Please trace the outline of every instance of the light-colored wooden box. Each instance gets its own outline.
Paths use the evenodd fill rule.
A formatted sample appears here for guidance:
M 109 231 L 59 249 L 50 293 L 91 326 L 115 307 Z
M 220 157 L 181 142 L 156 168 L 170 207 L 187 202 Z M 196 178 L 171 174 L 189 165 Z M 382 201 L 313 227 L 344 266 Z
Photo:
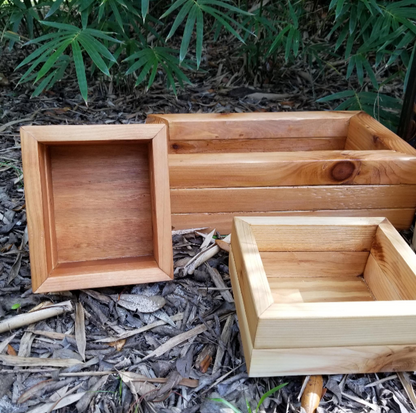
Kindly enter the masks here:
M 169 182 L 167 158 L 166 128 L 162 125 L 94 125 L 90 126 L 37 126 L 21 128 L 21 139 L 33 291 L 38 293 L 171 280 L 173 276 Z
M 288 113 L 202 114 L 150 115 L 147 123 L 163 123 L 168 127 L 170 184 L 171 188 L 172 222 L 174 229 L 206 226 L 215 228 L 222 233 L 230 233 L 233 216 L 255 215 L 260 216 L 304 215 L 317 216 L 386 216 L 397 229 L 410 228 L 416 207 L 416 150 L 368 115 L 360 112 L 295 112 Z
M 239 217 L 234 219 L 231 239 L 230 272 L 248 372 L 251 377 L 282 375 L 361 373 L 416 370 L 416 256 L 387 219 L 383 218 L 285 217 Z

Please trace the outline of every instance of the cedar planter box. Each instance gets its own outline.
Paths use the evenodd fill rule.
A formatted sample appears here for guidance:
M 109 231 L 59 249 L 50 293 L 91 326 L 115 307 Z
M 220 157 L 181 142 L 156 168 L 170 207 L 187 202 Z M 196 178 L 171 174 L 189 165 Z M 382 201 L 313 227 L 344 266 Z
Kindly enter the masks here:
M 231 245 L 230 272 L 248 372 L 252 376 L 336 374 L 415 370 L 416 364 L 416 256 L 386 218 L 245 217 L 234 219 Z
M 396 228 L 403 229 L 410 227 L 416 207 L 416 150 L 393 133 L 365 113 L 355 112 L 293 112 L 289 113 L 204 114 L 150 115 L 147 122 L 167 124 L 168 130 L 170 183 L 171 187 L 172 221 L 174 229 L 206 226 L 214 228 L 223 233 L 230 233 L 233 216 L 255 215 L 262 216 L 297 215 L 328 216 L 386 216 Z
M 118 126 L 95 125 L 91 126 L 38 126 L 21 128 L 21 136 L 33 290 L 36 293 L 171 280 L 173 276 L 170 205 L 166 137 L 166 128 L 162 125 L 122 125 Z

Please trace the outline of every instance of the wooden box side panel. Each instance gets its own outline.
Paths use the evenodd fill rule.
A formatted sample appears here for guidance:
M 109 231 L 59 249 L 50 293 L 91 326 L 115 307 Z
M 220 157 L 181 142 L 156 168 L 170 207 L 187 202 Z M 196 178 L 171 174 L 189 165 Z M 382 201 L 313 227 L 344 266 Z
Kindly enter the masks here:
M 416 342 L 416 310 L 415 301 L 395 301 L 388 303 L 381 301 L 361 302 L 332 302 L 288 304 L 275 304 L 269 307 L 261 316 L 258 324 L 256 338 L 253 345 L 255 349 L 270 348 L 292 348 L 362 346 L 397 345 L 406 345 Z
M 236 310 L 238 319 L 242 341 L 244 354 L 247 368 L 248 372 L 250 372 L 251 360 L 253 350 L 252 339 L 251 339 L 249 323 L 247 318 L 245 306 L 243 297 L 238 279 L 238 276 L 233 253 L 231 250 L 229 257 L 229 263 L 230 277 L 232 285 L 233 293 L 236 306 Z
M 369 115 L 363 112 L 361 112 L 350 119 L 345 150 L 370 150 L 389 149 L 416 156 L 416 150 L 405 141 L 391 131 Z
M 268 349 L 253 349 L 249 373 L 250 377 L 259 377 L 305 375 L 340 374 L 359 374 L 382 372 L 413 371 L 416 367 L 416 345 L 385 345 L 383 346 L 347 346 L 337 347 Z
M 237 153 L 170 155 L 169 161 L 171 188 L 178 188 L 267 187 L 279 186 L 336 185 L 342 184 L 369 185 L 416 184 L 416 157 L 406 154 L 382 150 L 384 151 L 331 151 L 293 152 Z
M 261 216 L 341 216 L 347 217 L 349 216 L 362 217 L 386 217 L 398 230 L 410 228 L 415 212 L 414 208 L 396 209 L 371 209 L 329 210 L 317 210 L 267 211 L 257 211 L 254 215 Z M 172 214 L 172 225 L 174 230 L 201 227 L 207 227 L 211 229 L 215 229 L 222 234 L 227 234 L 231 233 L 232 223 L 234 216 L 251 216 L 254 212 L 247 212 L 235 211 L 237 212 L 220 213 L 192 213 Z
M 51 147 L 51 163 L 58 256 L 58 263 L 90 261 L 104 259 L 153 255 L 152 215 L 149 174 L 148 142 L 141 143 L 113 144 L 57 145 Z
M 378 289 L 380 296 L 399 296 L 405 300 L 416 300 L 416 258 L 415 254 L 392 225 L 388 222 L 383 222 L 377 230 L 371 250 L 371 254 L 375 262 L 370 261 L 370 266 L 367 270 L 367 277 L 370 281 L 370 288 Z M 380 279 L 379 284 L 375 286 L 371 279 L 379 269 L 382 273 Z

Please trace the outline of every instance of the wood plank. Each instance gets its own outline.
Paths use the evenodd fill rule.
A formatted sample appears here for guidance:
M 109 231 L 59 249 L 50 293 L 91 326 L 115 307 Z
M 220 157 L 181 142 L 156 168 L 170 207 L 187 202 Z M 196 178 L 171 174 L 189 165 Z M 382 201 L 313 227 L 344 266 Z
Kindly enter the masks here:
M 320 210 L 327 209 L 332 210 L 386 208 L 414 208 L 416 204 L 416 185 L 384 185 L 350 186 L 335 185 L 331 186 L 280 187 L 222 188 L 184 189 L 171 189 L 171 201 L 172 213 L 180 213 L 240 212 L 309 210 Z
M 312 211 L 308 210 L 302 211 L 297 210 L 289 211 L 257 211 L 254 215 L 261 216 L 345 216 L 368 217 L 385 217 L 398 229 L 408 229 L 411 225 L 413 221 L 415 209 L 413 208 L 401 209 L 361 209 L 339 210 L 318 210 Z M 254 212 L 245 212 L 237 211 L 229 213 L 194 213 L 172 214 L 172 225 L 175 230 L 179 229 L 196 228 L 199 226 L 215 229 L 222 234 L 227 234 L 231 233 L 232 221 L 234 216 L 252 216 Z
M 351 118 L 349 126 L 345 150 L 354 150 L 358 149 L 362 150 L 389 149 L 416 156 L 416 150 L 405 141 L 384 126 L 369 115 L 363 112 L 361 112 Z
M 258 319 L 263 312 L 274 303 L 270 288 L 253 234 L 249 225 L 243 221 L 236 218 L 234 220 L 232 234 L 232 249 L 236 267 L 237 274 L 247 312 L 251 338 L 254 340 L 256 333 Z
M 368 285 L 376 299 L 380 301 L 400 300 L 405 299 L 395 285 L 389 280 L 381 269 L 373 255 L 370 254 L 364 272 L 364 277 Z
M 256 139 L 225 139 L 189 140 L 185 141 L 179 140 L 169 140 L 169 153 L 174 154 L 209 153 L 223 153 L 268 152 L 274 152 L 279 151 L 283 152 L 302 151 L 344 150 L 346 139 L 343 135 L 342 137 L 320 138 L 278 138 L 264 139 L 260 138 Z
M 55 222 L 58 256 L 58 262 L 84 261 L 126 257 L 153 255 L 152 210 L 150 190 L 148 154 L 148 142 L 138 143 L 98 145 L 59 145 L 51 147 L 51 164 L 55 214 Z
M 249 331 L 249 326 L 248 322 L 243 298 L 238 278 L 233 252 L 231 250 L 229 257 L 229 270 L 233 293 L 239 325 L 240 332 L 243 346 L 243 350 L 247 367 L 248 370 L 250 365 L 251 360 L 251 356 L 253 349 L 252 340 Z
M 169 155 L 169 164 L 171 188 L 248 187 L 279 186 L 299 185 L 303 186 L 312 185 L 328 185 L 351 184 L 369 185 L 416 184 L 416 157 L 391 151 L 316 151 L 314 152 L 288 152 L 282 153 L 274 152 L 245 154 L 241 153 Z
M 404 300 L 416 300 L 416 255 L 390 223 L 381 223 L 377 231 L 374 242 L 371 249 L 371 253 L 388 280 L 393 284 Z
M 60 264 L 54 269 L 44 283 L 38 288 L 37 293 L 60 291 L 70 290 L 75 288 L 79 289 L 100 287 L 108 285 L 114 286 L 119 285 L 128 285 L 140 283 L 170 281 L 171 279 L 165 272 L 160 269 L 153 256 L 144 256 L 146 257 L 129 258 L 107 259 L 92 261 L 88 261 L 81 263 L 77 262 Z
M 383 301 L 375 301 L 339 302 L 303 303 L 291 304 L 273 304 L 262 314 L 258 323 L 254 348 L 271 348 L 342 347 L 354 346 L 403 345 L 416 342 L 416 308 L 415 301 L 402 301 L 389 302 Z
M 306 302 L 310 303 L 317 302 L 337 302 L 370 301 L 374 301 L 374 297 L 371 293 L 367 285 L 362 277 L 352 276 L 345 276 L 341 277 L 337 276 L 328 277 L 306 277 L 284 278 L 277 277 L 268 278 L 270 286 L 275 303 L 290 303 L 294 304 Z
M 357 112 L 328 112 L 290 112 L 268 113 L 250 113 L 224 114 L 220 113 L 200 114 L 184 114 L 158 115 L 152 114 L 147 118 L 146 123 L 162 123 L 168 126 L 169 140 L 177 141 L 215 139 L 256 139 L 281 138 L 320 137 L 343 137 L 347 135 L 349 119 Z
M 30 246 L 31 272 L 32 278 L 32 287 L 35 292 L 44 281 L 50 272 L 52 263 L 48 235 L 50 232 L 47 217 L 47 212 L 48 208 L 45 204 L 46 199 L 42 187 L 45 179 L 41 173 L 44 167 L 45 148 L 39 144 L 31 133 L 25 126 L 20 129 L 21 135 L 22 157 L 22 163 L 23 161 L 26 202 L 26 208 L 28 224 L 28 231 Z
M 171 226 L 171 211 L 170 202 L 169 177 L 167 147 L 167 132 L 165 127 L 153 138 L 149 147 L 149 155 L 150 177 L 152 204 L 153 247 L 154 251 L 154 256 L 161 270 L 173 278 L 173 256 Z
M 378 225 L 384 218 L 323 217 L 247 217 L 242 219 L 251 225 L 251 229 L 257 243 L 257 247 L 260 252 L 267 251 L 280 251 L 284 252 L 291 251 L 311 252 L 324 251 L 355 251 L 359 252 L 370 251 Z
M 368 252 L 336 252 L 332 251 L 328 252 L 260 252 L 260 254 L 268 279 L 276 277 L 345 277 L 358 276 L 363 274 L 369 254 Z
M 294 348 L 290 347 L 282 349 L 253 349 L 251 360 L 248 370 L 250 377 L 290 376 L 307 375 L 374 373 L 383 372 L 412 371 L 416 369 L 416 346 L 410 343 L 403 345 L 360 346 L 325 347 L 317 348 Z

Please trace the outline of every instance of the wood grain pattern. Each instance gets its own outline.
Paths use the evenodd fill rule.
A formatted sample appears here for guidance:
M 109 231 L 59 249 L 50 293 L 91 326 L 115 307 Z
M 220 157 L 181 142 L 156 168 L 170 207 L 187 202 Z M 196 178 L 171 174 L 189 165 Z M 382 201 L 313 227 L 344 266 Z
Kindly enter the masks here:
M 352 117 L 350 121 L 345 149 L 348 150 L 366 150 L 389 149 L 416 156 L 416 150 L 405 141 L 367 114 L 362 112 Z
M 185 189 L 171 189 L 171 201 L 172 213 L 199 213 L 222 212 L 251 212 L 303 210 L 321 210 L 325 209 L 332 210 L 386 208 L 414 208 L 416 204 L 416 185 L 386 185 L 350 186 L 334 185 L 332 186 L 281 187 L 221 188 Z
M 313 252 L 324 251 L 338 251 L 342 252 L 349 251 L 370 251 L 378 225 L 384 218 L 367 218 L 321 217 L 245 217 L 240 219 L 250 224 L 259 251 L 280 251 L 284 252 L 291 251 L 309 251 Z
M 274 138 L 264 139 L 260 138 L 254 139 L 228 139 L 188 140 L 184 141 L 180 140 L 170 140 L 168 149 L 170 154 L 216 153 L 272 152 L 312 151 L 333 150 L 343 150 L 345 146 L 346 136 L 341 137 L 321 138 Z
M 357 112 L 280 112 L 278 113 L 261 113 L 221 114 L 217 113 L 205 114 L 179 114 L 149 115 L 146 123 L 165 123 L 168 127 L 169 140 L 177 141 L 215 139 L 256 139 L 313 137 L 343 137 L 347 134 L 349 119 Z
M 251 154 L 235 153 L 169 155 L 169 164 L 171 188 L 187 188 L 195 187 L 199 188 L 284 186 L 291 185 L 299 186 L 316 185 L 335 185 L 344 184 L 369 185 L 416 184 L 416 157 L 391 151 L 378 151 L 334 151 L 249 153 Z
M 276 304 L 283 303 L 291 303 L 295 304 L 300 303 L 337 302 L 370 301 L 374 301 L 374 297 L 362 277 L 353 276 L 333 277 L 328 276 L 326 277 L 304 277 L 284 278 L 278 277 L 268 278 L 274 301 Z
M 400 292 L 394 284 L 389 280 L 381 269 L 377 262 L 375 258 L 370 254 L 367 261 L 364 272 L 364 277 L 368 285 L 376 299 L 380 301 L 401 300 L 405 298 Z
M 391 224 L 386 222 L 381 224 L 377 230 L 371 250 L 371 254 L 375 259 L 378 265 L 389 281 L 396 289 L 405 300 L 416 300 L 416 261 L 414 253 L 404 240 Z
M 416 342 L 416 307 L 413 301 L 395 301 L 390 305 L 386 305 L 386 301 L 356 301 L 353 305 L 349 302 L 329 302 L 286 304 L 272 304 L 261 316 L 258 323 L 255 341 L 253 341 L 255 348 L 286 348 L 325 347 L 337 346 L 342 347 L 368 345 L 405 345 Z
M 336 252 L 332 251 L 328 252 L 288 252 L 260 252 L 261 257 L 266 274 L 270 283 L 270 278 L 281 277 L 345 277 L 358 276 L 363 274 L 369 254 L 368 252 Z
M 153 254 L 152 215 L 149 175 L 148 152 L 148 143 L 143 144 L 105 145 L 61 145 L 51 147 L 51 159 L 58 258 L 58 263 L 151 255 Z
M 258 216 L 330 216 L 381 217 L 385 217 L 398 229 L 404 229 L 409 228 L 412 223 L 414 215 L 414 208 L 404 208 L 402 209 L 357 209 L 343 210 L 317 210 L 313 211 L 309 210 L 301 211 L 302 210 L 282 211 L 269 211 L 243 212 L 239 211 L 228 213 L 194 213 L 172 214 L 172 225 L 174 230 L 179 229 L 196 228 L 200 226 L 215 229 L 222 234 L 227 234 L 231 233 L 232 221 L 234 216 L 251 216 L 254 214 Z

